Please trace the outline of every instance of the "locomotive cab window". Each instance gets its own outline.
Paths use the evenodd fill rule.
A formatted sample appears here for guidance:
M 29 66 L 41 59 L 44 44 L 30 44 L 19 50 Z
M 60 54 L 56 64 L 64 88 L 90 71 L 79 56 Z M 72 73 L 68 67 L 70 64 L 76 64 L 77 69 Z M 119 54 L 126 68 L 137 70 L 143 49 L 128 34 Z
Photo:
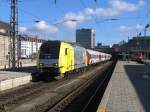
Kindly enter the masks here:
M 46 42 L 41 45 L 40 52 L 40 59 L 58 59 L 59 55 L 60 47 L 60 42 L 56 41 L 54 42 L 48 41 Z

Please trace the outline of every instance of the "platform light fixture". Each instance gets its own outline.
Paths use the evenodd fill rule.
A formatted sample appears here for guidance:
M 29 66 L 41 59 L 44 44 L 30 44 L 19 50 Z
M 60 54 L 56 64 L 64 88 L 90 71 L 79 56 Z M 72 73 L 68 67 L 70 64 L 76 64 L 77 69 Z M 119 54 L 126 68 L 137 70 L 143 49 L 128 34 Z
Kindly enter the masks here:
M 146 36 L 147 28 L 149 28 L 150 24 L 147 24 L 144 29 L 145 33 L 145 37 Z
M 72 19 L 66 19 L 68 20 L 64 20 L 54 23 L 52 23 L 50 24 L 55 26 L 69 21 L 74 22 L 76 22 L 80 20 Z M 36 23 L 42 22 L 39 20 L 35 20 L 37 21 L 33 21 Z

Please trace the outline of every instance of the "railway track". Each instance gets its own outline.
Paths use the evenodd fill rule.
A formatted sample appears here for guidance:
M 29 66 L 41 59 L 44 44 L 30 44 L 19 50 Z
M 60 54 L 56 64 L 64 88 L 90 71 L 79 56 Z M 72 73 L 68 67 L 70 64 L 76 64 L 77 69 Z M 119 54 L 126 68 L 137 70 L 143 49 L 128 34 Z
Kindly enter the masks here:
M 94 81 L 100 76 L 96 75 L 94 75 L 84 83 L 77 88 L 73 91 L 71 92 L 67 95 L 61 100 L 58 102 L 53 106 L 45 111 L 46 112 L 62 112 L 60 111 L 68 112 L 72 112 L 72 108 L 71 110 L 67 110 L 65 109 L 67 105 L 68 106 L 76 97 L 80 98 L 78 96 L 84 92 L 90 85 L 94 83 Z M 113 67 L 110 68 L 112 69 L 108 72 L 107 73 L 103 80 L 99 85 L 94 93 L 90 98 L 88 102 L 83 108 L 83 109 L 79 111 L 80 110 L 77 110 L 78 107 L 76 106 L 74 110 L 80 112 L 80 111 L 83 112 L 87 112 L 88 109 L 96 95 L 101 87 L 105 85 L 102 84 L 106 83 L 106 80 L 108 80 L 108 77 L 113 69 Z M 97 74 L 97 72 L 92 73 L 95 74 Z M 106 70 L 102 71 L 105 72 L 105 71 Z M 81 104 L 79 103 L 78 103 L 79 105 Z M 90 112 L 92 112 L 91 110 Z
M 115 63 L 113 63 L 113 65 L 109 67 L 109 70 L 108 71 L 104 71 L 104 72 L 98 74 L 102 74 L 98 76 L 94 79 L 91 80 L 93 80 L 89 86 L 82 92 L 67 106 L 61 111 L 66 112 L 96 112 L 98 106 L 105 90 L 106 86 L 107 85 L 110 78 L 115 65 Z
M 34 84 L 30 84 L 23 88 L 19 89 L 6 93 L 1 94 L 0 97 L 0 111 L 7 111 L 8 108 L 11 104 L 11 107 L 14 105 L 18 104 L 26 99 L 30 98 L 31 96 L 33 97 L 34 95 L 38 95 L 36 94 L 41 92 L 41 90 L 46 89 L 46 87 L 43 83 L 39 82 L 41 83 Z
M 91 77 L 93 78 L 88 79 L 86 82 L 79 86 L 80 87 L 74 88 L 76 89 L 72 91 L 68 94 L 62 99 L 49 109 L 48 108 L 47 112 L 59 112 L 65 108 L 72 100 L 80 94 L 81 94 L 81 91 L 82 93 L 85 89 L 87 87 L 91 84 L 91 80 L 94 80 L 95 77 Z
M 39 96 L 43 93 L 51 88 L 52 89 L 58 86 L 63 84 L 66 80 L 67 79 L 60 79 L 62 80 L 55 81 L 48 83 L 42 82 L 30 83 L 20 87 L 9 90 L 7 90 L 3 92 L 0 93 L 0 112 L 6 112 L 16 107 L 16 105 L 29 101 Z M 76 76 L 72 76 L 71 79 L 72 79 Z M 77 74 L 78 77 L 81 74 Z
M 90 68 L 90 70 L 85 72 L 86 75 L 82 75 L 85 77 L 80 77 L 78 76 L 82 76 L 80 72 L 78 75 L 75 75 L 66 80 L 67 79 L 57 80 L 59 81 L 54 81 L 50 83 L 46 83 L 40 82 L 32 84 L 27 85 L 23 87 L 9 92 L 3 93 L 0 94 L 0 112 L 53 112 L 51 111 L 56 112 L 63 110 L 74 98 L 78 96 L 87 88 L 93 83 L 98 76 L 99 75 L 93 75 L 96 74 L 98 72 L 98 67 L 94 67 Z M 27 110 L 28 107 L 24 108 L 21 107 L 25 105 L 31 105 L 35 103 L 36 103 L 36 105 L 34 105 Z M 105 71 L 106 67 L 108 67 L 109 64 L 105 64 L 105 67 L 101 67 L 103 72 Z M 97 69 L 97 70 L 93 70 L 96 69 Z
M 16 107 L 16 105 L 26 102 L 35 98 L 39 96 L 45 91 L 49 89 L 50 87 L 54 87 L 60 85 L 58 84 L 63 84 L 65 80 L 62 80 L 58 81 L 54 81 L 50 83 L 41 82 L 33 83 L 28 84 L 21 88 L 18 88 L 8 92 L 4 92 L 0 94 L 0 112 L 6 112 L 10 110 L 11 109 Z
M 82 112 L 96 112 L 97 109 L 99 104 L 100 104 L 100 101 L 104 93 L 108 83 L 111 77 L 111 75 L 113 71 L 116 64 L 116 62 L 114 62 L 107 72 L 105 74 L 102 80 L 98 85 L 93 93 L 90 97 L 86 102 L 88 102 L 86 104 L 81 111 Z

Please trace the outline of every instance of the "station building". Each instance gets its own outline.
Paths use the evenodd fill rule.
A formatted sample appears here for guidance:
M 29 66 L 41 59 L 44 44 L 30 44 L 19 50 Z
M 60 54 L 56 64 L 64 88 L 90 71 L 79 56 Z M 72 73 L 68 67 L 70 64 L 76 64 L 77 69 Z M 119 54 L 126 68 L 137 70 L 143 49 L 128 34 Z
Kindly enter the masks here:
M 97 51 L 106 53 L 111 54 L 112 52 L 112 48 L 108 45 L 102 45 L 102 43 L 97 43 L 97 47 L 96 45 L 93 50 L 96 50 Z
M 142 37 L 133 37 L 133 39 L 129 40 L 129 44 L 128 42 L 129 46 L 129 49 L 133 52 L 140 52 L 138 51 L 145 52 L 150 52 L 150 36 L 145 36 L 147 37 L 144 36 Z
M 19 57 L 24 58 L 35 58 L 36 55 L 41 45 L 44 41 L 43 39 L 39 39 L 38 37 L 32 37 L 27 35 L 23 35 L 21 36 L 20 37 L 20 46 L 21 50 L 20 48 L 21 54 L 20 52 L 21 56 Z
M 142 36 L 138 37 L 133 37 L 133 38 L 129 40 L 130 41 L 120 46 L 120 52 L 129 53 L 133 54 L 136 53 L 144 53 L 142 54 L 146 57 L 144 58 L 149 58 L 150 60 L 150 36 Z
M 11 40 L 10 35 L 9 31 L 10 33 L 10 25 L 8 23 L 0 21 L 0 51 L 1 49 L 0 56 L 0 69 L 3 68 L 8 68 L 10 61 L 10 53 L 11 55 L 10 46 L 10 42 Z M 20 53 L 19 57 L 22 58 L 34 58 L 38 51 L 41 45 L 44 41 L 45 40 L 38 38 L 40 37 L 35 36 L 21 35 L 19 35 L 19 55 Z
M 8 24 L 4 22 L 0 21 L 0 51 L 1 49 L 0 56 L 0 68 L 4 68 L 4 67 L 8 66 L 8 63 L 9 59 L 8 61 L 9 57 L 9 38 L 10 40 L 9 35 L 10 28 L 9 24 Z

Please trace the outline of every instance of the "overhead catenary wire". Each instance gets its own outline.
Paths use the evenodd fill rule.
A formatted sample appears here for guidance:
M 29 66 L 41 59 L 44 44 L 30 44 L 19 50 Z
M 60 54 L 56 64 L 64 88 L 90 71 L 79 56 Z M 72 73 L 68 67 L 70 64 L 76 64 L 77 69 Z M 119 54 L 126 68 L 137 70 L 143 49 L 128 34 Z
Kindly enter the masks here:
M 97 19 L 95 15 L 90 17 L 94 18 L 93 19 L 96 25 L 99 25 L 97 23 Z M 83 8 L 87 8 L 87 7 L 83 0 L 80 0 L 81 4 L 82 4 Z

